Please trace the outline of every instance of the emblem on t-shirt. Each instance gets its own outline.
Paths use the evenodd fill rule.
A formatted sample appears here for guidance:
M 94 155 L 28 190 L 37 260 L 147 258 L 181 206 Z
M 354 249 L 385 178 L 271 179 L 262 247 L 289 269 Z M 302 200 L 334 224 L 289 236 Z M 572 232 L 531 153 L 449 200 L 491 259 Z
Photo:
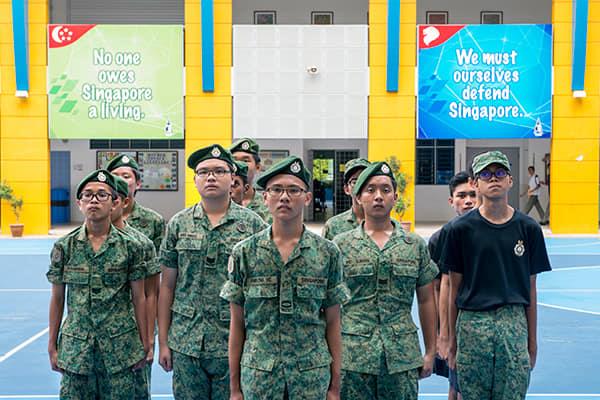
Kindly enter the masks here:
M 514 253 L 519 257 L 523 256 L 525 252 L 525 248 L 524 244 L 522 240 L 518 240 L 518 241 L 514 248 Z

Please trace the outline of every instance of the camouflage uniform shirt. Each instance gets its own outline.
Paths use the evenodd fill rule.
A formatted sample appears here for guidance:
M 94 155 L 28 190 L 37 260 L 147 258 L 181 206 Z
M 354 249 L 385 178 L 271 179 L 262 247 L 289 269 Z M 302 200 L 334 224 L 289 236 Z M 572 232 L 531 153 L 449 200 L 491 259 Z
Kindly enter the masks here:
M 283 363 L 284 372 L 288 377 L 295 372 L 330 365 L 331 359 L 326 340 L 326 327 L 323 309 L 347 301 L 349 294 L 343 279 L 341 257 L 337 246 L 305 229 L 300 240 L 285 264 L 282 260 L 280 254 L 271 237 L 271 229 L 266 229 L 235 246 L 229 265 L 229 278 L 221 292 L 221 296 L 231 302 L 243 306 L 246 335 L 240 366 L 271 372 L 276 364 Z
M 143 253 L 143 259 L 145 263 L 146 277 L 150 277 L 160 273 L 161 271 L 160 266 L 158 262 L 157 255 L 153 242 L 145 235 L 127 223 L 126 222 L 124 228 L 120 230 L 130 236 L 138 242 L 141 249 Z
M 351 207 L 350 209 L 333 217 L 328 219 L 323 229 L 322 235 L 325 239 L 332 240 L 338 235 L 356 228 L 359 225 L 356 216 Z
M 154 244 L 156 250 L 158 253 L 164 236 L 165 228 L 165 222 L 163 217 L 155 211 L 148 208 L 144 207 L 137 202 L 135 202 L 132 212 L 127 218 L 127 223 L 148 237 Z
M 169 222 L 165 239 L 160 249 L 160 263 L 166 267 L 179 269 L 172 307 L 172 320 L 168 337 L 168 344 L 170 348 L 180 353 L 194 357 L 215 358 L 227 356 L 230 315 L 229 303 L 219 297 L 219 292 L 227 277 L 227 263 L 233 246 L 242 240 L 265 228 L 265 224 L 257 214 L 230 201 L 229 210 L 216 227 L 212 226 L 200 203 L 179 212 Z
M 411 308 L 416 288 L 431 282 L 438 273 L 438 267 L 430 260 L 426 243 L 418 236 L 404 231 L 397 222 L 393 221 L 394 229 L 392 235 L 381 251 L 375 243 L 364 231 L 364 224 L 353 230 L 337 236 L 334 242 L 339 246 L 344 258 L 344 274 L 352 296 L 351 301 L 344 304 L 342 311 L 342 338 L 343 344 L 342 369 L 369 374 L 380 374 L 381 356 L 384 355 L 390 375 L 423 366 L 416 326 L 411 318 Z
M 50 268 L 46 275 L 50 283 L 67 285 L 67 316 L 61 327 L 58 345 L 58 366 L 70 372 L 83 375 L 92 374 L 94 367 L 93 350 L 95 346 L 100 349 L 105 367 L 109 373 L 115 373 L 132 366 L 143 358 L 145 354 L 136 324 L 129 282 L 144 279 L 146 275 L 145 266 L 139 244 L 130 237 L 112 226 L 106 240 L 95 254 L 87 237 L 85 224 L 60 239 L 56 242 L 52 251 Z
M 259 215 L 268 225 L 272 224 L 272 217 L 268 209 L 264 203 L 263 195 L 255 189 L 254 199 L 247 205 L 247 208 L 253 211 Z

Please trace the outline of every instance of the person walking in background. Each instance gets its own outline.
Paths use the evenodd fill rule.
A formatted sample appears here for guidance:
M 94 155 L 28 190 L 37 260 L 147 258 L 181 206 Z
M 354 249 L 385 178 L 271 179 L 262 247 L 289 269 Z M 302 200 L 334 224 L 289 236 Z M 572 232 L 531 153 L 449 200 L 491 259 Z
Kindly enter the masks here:
M 528 194 L 528 200 L 523 211 L 524 215 L 528 215 L 532 208 L 535 207 L 540 217 L 540 222 L 544 222 L 545 218 L 545 213 L 543 209 L 539 200 L 539 196 L 541 185 L 538 175 L 535 172 L 535 166 L 529 166 L 528 169 L 529 178 L 528 189 L 520 195 L 522 197 Z

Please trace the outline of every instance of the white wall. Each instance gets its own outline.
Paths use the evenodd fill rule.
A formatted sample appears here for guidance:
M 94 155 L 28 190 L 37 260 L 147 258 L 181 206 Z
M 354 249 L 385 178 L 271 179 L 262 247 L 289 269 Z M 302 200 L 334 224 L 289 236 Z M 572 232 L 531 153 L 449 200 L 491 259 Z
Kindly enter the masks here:
M 251 25 L 238 25 L 233 27 L 233 70 L 232 77 L 234 138 L 246 137 L 263 138 L 299 138 L 306 139 L 367 138 L 368 120 L 368 27 L 360 25 L 303 26 Z M 319 69 L 317 74 L 307 73 L 307 66 Z
M 76 204 L 75 194 L 77 186 L 82 179 L 89 173 L 96 168 L 96 150 L 90 150 L 89 145 L 89 140 L 51 140 L 51 151 L 70 151 L 71 155 L 71 185 L 70 189 L 71 219 L 73 223 L 79 223 L 83 221 L 83 217 Z M 179 156 L 179 190 L 176 192 L 148 192 L 141 191 L 137 193 L 136 198 L 140 203 L 157 211 L 167 219 L 171 218 L 175 213 L 184 208 L 185 201 L 184 196 L 185 169 L 186 167 L 183 150 L 178 150 Z

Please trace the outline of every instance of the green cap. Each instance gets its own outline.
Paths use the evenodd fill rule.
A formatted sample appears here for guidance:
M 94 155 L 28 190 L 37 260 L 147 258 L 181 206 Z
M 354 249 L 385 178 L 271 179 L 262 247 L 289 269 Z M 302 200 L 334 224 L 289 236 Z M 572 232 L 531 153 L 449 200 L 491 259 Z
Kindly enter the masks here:
M 117 187 L 114 175 L 113 175 L 108 171 L 104 169 L 100 169 L 92 172 L 85 177 L 78 185 L 76 195 L 78 199 L 80 194 L 86 184 L 92 182 L 98 182 L 106 184 L 113 190 L 117 191 Z
M 244 162 L 234 160 L 236 167 L 235 175 L 242 177 L 246 179 L 248 178 L 248 165 Z
M 278 175 L 282 175 L 282 174 L 294 176 L 300 179 L 308 186 L 310 185 L 311 175 L 304 165 L 302 159 L 296 156 L 290 156 L 278 162 L 271 167 L 260 176 L 256 183 L 258 187 L 264 190 L 269 180 Z
M 473 174 L 477 174 L 488 166 L 492 164 L 498 164 L 503 166 L 510 173 L 510 163 L 506 155 L 499 151 L 490 151 L 488 152 L 482 153 L 474 157 L 472 165 Z
M 256 155 L 259 155 L 260 148 L 258 144 L 252 139 L 248 138 L 242 138 L 232 144 L 229 148 L 229 150 L 232 154 L 236 152 L 244 152 Z
M 129 194 L 129 189 L 128 184 L 124 179 L 119 176 L 113 174 L 113 176 L 115 180 L 116 186 L 116 190 L 118 194 L 126 198 Z
M 120 167 L 129 167 L 134 170 L 139 172 L 139 166 L 136 160 L 132 156 L 127 154 L 122 153 L 110 160 L 106 167 L 107 171 L 113 171 Z
M 367 168 L 371 163 L 367 160 L 363 158 L 355 158 L 346 162 L 344 171 L 343 180 L 343 184 L 347 184 L 351 176 L 359 169 L 363 170 Z
M 231 167 L 234 173 L 235 172 L 236 166 L 233 158 L 230 152 L 218 144 L 213 144 L 211 145 L 197 150 L 189 156 L 187 163 L 188 167 L 195 170 L 196 167 L 200 162 L 211 159 L 217 159 L 222 160 L 228 163 Z
M 395 179 L 392 169 L 386 162 L 375 162 L 370 164 L 367 168 L 362 171 L 358 178 L 356 183 L 353 188 L 353 193 L 356 197 L 371 177 L 378 176 L 387 176 L 391 178 L 394 183 Z

